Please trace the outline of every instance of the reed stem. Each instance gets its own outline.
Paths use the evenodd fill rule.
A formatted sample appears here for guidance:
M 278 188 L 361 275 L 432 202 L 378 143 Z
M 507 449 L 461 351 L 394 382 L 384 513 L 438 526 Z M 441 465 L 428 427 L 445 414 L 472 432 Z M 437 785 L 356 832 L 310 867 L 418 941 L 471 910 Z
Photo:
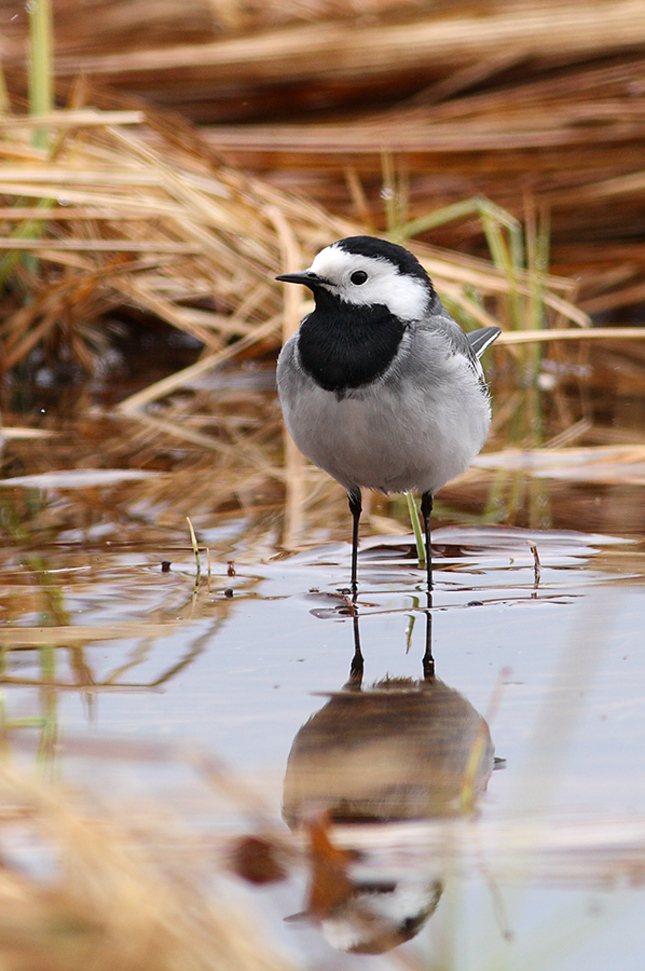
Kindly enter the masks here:
M 51 112 L 53 105 L 53 17 L 51 0 L 32 0 L 27 4 L 30 26 L 29 91 L 30 111 L 31 115 L 43 115 Z M 35 128 L 33 134 L 33 145 L 44 150 L 48 147 L 49 135 L 47 129 Z

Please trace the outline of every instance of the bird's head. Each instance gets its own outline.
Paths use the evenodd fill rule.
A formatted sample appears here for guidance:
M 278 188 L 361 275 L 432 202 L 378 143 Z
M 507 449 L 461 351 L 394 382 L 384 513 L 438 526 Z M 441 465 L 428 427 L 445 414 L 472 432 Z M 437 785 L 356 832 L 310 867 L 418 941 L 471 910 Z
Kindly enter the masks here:
M 428 275 L 416 258 L 401 246 L 371 236 L 356 236 L 340 240 L 326 247 L 317 254 L 309 269 L 302 272 L 281 274 L 277 279 L 284 282 L 299 283 L 311 289 L 315 297 L 327 295 L 347 305 L 359 307 L 385 306 L 389 312 L 403 321 L 420 319 L 426 314 L 435 294 Z

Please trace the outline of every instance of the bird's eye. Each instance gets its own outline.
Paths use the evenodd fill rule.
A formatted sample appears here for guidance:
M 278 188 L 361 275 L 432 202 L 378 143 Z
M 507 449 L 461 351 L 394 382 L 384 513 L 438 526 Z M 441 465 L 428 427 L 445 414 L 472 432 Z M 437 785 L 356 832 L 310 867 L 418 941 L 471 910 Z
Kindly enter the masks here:
M 358 286 L 363 284 L 368 280 L 368 275 L 364 270 L 358 270 L 351 274 L 350 280 L 353 284 Z

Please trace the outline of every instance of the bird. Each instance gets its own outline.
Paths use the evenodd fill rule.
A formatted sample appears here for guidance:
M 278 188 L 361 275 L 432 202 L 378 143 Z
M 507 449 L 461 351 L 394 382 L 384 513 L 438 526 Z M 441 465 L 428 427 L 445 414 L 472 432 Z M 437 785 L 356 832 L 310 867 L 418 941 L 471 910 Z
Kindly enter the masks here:
M 363 488 L 382 493 L 420 492 L 424 527 L 427 591 L 432 591 L 431 518 L 434 493 L 447 482 L 467 469 L 485 443 L 491 422 L 490 394 L 479 358 L 502 331 L 493 325 L 466 333 L 443 306 L 427 272 L 412 253 L 398 244 L 373 236 L 359 235 L 337 240 L 319 251 L 308 270 L 278 274 L 277 281 L 304 285 L 312 292 L 315 306 L 284 345 L 278 357 L 276 376 L 278 395 L 286 427 L 301 453 L 345 488 L 353 521 L 352 540 L 351 590 L 355 601 L 357 594 L 358 535 Z

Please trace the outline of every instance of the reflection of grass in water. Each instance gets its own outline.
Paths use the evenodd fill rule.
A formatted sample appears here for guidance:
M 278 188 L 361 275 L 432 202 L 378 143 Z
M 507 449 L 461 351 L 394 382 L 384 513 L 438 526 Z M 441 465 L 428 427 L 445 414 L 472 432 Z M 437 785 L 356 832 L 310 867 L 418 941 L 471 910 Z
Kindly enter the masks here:
M 51 686 L 56 681 L 56 649 L 52 644 L 42 643 L 38 649 L 39 680 L 41 687 L 39 693 L 40 715 L 26 718 L 12 718 L 9 714 L 3 691 L 0 706 L 0 727 L 6 752 L 9 734 L 16 730 L 40 728 L 40 735 L 38 757 L 42 766 L 52 767 L 58 734 L 58 716 L 57 693 Z M 44 559 L 40 556 L 29 554 L 23 558 L 24 569 L 36 580 L 40 593 L 40 614 L 38 626 L 44 628 L 52 626 L 69 626 L 69 616 L 64 606 L 63 594 L 60 586 L 53 581 Z M 13 508 L 9 503 L 3 502 L 1 511 L 4 527 L 11 539 L 18 544 L 25 542 L 28 534 L 15 515 Z M 5 643 L 0 648 L 0 685 L 7 672 L 7 664 L 9 649 Z
M 61 649 L 61 645 L 49 640 L 46 633 L 49 628 L 57 630 L 70 628 L 70 618 L 64 602 L 64 592 L 61 586 L 55 582 L 44 558 L 28 554 L 24 559 L 24 565 L 36 583 L 40 593 L 41 607 L 36 629 L 40 632 L 39 643 L 34 649 L 37 653 L 38 675 L 31 679 L 16 679 L 9 676 L 7 670 L 7 662 L 11 649 L 5 642 L 0 647 L 2 666 L 0 672 L 0 683 L 8 687 L 13 683 L 38 687 L 39 716 L 15 718 L 9 716 L 3 694 L 1 713 L 2 718 L 1 729 L 5 740 L 15 730 L 39 728 L 38 761 L 42 769 L 50 773 L 55 772 L 57 745 L 59 737 L 58 694 L 60 687 L 57 652 Z M 91 672 L 86 662 L 83 647 L 79 645 L 64 646 L 68 656 L 68 662 L 74 676 L 74 682 L 81 690 L 93 684 Z
M 201 654 L 228 615 L 229 601 L 223 600 L 215 606 L 205 603 L 211 575 L 210 562 L 205 591 L 200 586 L 199 577 L 187 576 L 179 591 L 172 587 L 173 603 L 166 609 L 167 619 L 153 622 L 139 622 L 84 628 L 72 625 L 65 600 L 66 588 L 57 581 L 48 561 L 42 556 L 25 552 L 20 558 L 22 584 L 26 591 L 25 577 L 29 578 L 33 588 L 22 605 L 22 614 L 39 611 L 35 626 L 21 624 L 6 628 L 0 642 L 0 737 L 4 753 L 9 754 L 11 735 L 24 729 L 38 731 L 38 763 L 48 775 L 55 775 L 59 738 L 58 704 L 60 691 L 78 690 L 91 717 L 93 703 L 104 688 L 109 690 L 156 689 L 172 680 Z M 147 680 L 125 680 L 124 676 L 149 660 L 157 641 L 201 616 L 211 617 L 211 623 L 192 640 L 178 656 L 167 663 L 162 670 Z M 99 678 L 86 658 L 85 644 L 134 639 L 140 640 L 127 662 L 119 664 Z M 29 717 L 12 717 L 7 700 L 12 689 L 34 688 L 40 713 Z M 17 547 L 33 545 L 29 531 L 20 522 L 10 501 L 5 500 L 2 509 L 3 521 Z M 9 663 L 13 649 L 33 651 L 38 670 L 33 676 L 22 677 L 9 673 Z M 61 672 L 60 651 L 64 651 L 72 678 Z M 12 613 L 12 620 L 18 621 L 20 614 Z M 37 511 L 40 505 L 33 501 L 32 506 Z M 196 611 L 201 599 L 204 607 Z M 182 613 L 187 614 L 184 620 L 179 619 Z M 243 581 L 242 590 L 249 584 Z

